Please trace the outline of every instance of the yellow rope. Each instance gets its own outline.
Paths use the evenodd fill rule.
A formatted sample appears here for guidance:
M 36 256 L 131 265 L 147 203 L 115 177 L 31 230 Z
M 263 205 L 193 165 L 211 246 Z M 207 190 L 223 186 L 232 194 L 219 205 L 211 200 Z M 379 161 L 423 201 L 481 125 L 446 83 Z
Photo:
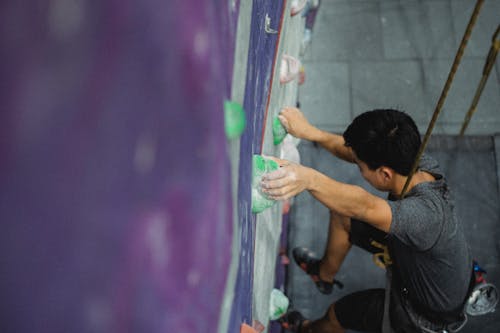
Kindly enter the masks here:
M 433 116 L 430 122 L 417 155 L 402 191 L 399 197 L 403 198 L 414 174 L 418 167 L 422 155 L 427 145 L 433 129 L 441 110 L 460 62 L 466 46 L 471 34 L 473 26 L 474 26 L 484 0 L 477 0 L 475 7 L 470 19 L 456 55 L 451 69 L 444 87 L 435 109 Z
M 476 111 L 476 108 L 482 93 L 485 85 L 489 77 L 491 71 L 495 63 L 500 47 L 500 39 L 497 39 L 500 31 L 500 24 L 493 35 L 492 40 L 492 44 L 489 51 L 485 64 L 483 71 L 482 77 L 478 86 L 474 97 L 471 105 L 464 119 L 460 132 L 460 136 L 463 136 L 473 115 Z

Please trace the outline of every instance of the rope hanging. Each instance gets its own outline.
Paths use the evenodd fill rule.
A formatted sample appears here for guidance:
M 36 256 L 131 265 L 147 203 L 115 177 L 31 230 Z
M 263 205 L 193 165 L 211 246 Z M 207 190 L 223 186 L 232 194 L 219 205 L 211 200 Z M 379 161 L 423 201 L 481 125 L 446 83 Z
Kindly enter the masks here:
M 459 135 L 463 136 L 473 115 L 476 111 L 476 108 L 490 73 L 495 63 L 497 55 L 500 49 L 500 40 L 498 37 L 500 30 L 500 24 L 493 35 L 492 40 L 492 44 L 489 51 L 483 71 L 482 77 L 477 89 L 471 105 L 464 119 L 461 130 Z
M 444 87 L 435 109 L 431 120 L 429 124 L 421 145 L 405 184 L 400 195 L 403 199 L 412 178 L 418 167 L 422 155 L 428 143 L 430 137 L 447 95 L 454 77 L 458 68 L 466 46 L 471 34 L 473 28 L 475 24 L 484 0 L 477 0 L 475 7 L 470 19 L 456 55 L 451 69 Z

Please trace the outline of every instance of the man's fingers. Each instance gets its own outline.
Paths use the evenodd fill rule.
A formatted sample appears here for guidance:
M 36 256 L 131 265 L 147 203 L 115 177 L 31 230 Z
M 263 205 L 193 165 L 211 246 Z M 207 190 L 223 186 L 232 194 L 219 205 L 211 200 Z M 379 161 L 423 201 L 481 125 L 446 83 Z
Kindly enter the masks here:
M 283 195 L 287 193 L 288 186 L 283 186 L 285 187 L 276 187 L 263 189 L 263 192 L 267 195 L 274 198 L 275 197 Z
M 280 167 L 285 166 L 289 164 L 290 164 L 290 162 L 286 160 L 280 159 L 273 156 L 262 155 L 266 158 L 269 159 L 270 159 L 276 162 Z
M 287 107 L 282 108 L 280 112 L 280 114 L 281 114 L 293 111 L 293 110 L 297 110 L 298 111 L 299 109 L 295 107 L 289 106 L 285 106 Z
M 276 200 L 285 200 L 290 198 L 294 196 L 295 194 L 293 191 L 293 187 L 289 185 L 283 187 L 271 190 L 266 190 L 265 194 L 271 199 Z
M 285 169 L 281 168 L 280 169 L 267 173 L 262 176 L 262 180 L 265 181 L 270 181 L 283 178 L 287 176 L 287 172 Z
M 283 107 L 280 111 L 279 113 L 280 115 L 285 113 L 291 108 L 289 107 Z
M 261 185 L 262 191 L 267 194 L 273 195 L 277 195 L 282 194 L 282 190 L 290 185 L 290 179 L 289 174 L 282 169 L 281 169 L 268 174 L 267 173 L 268 178 L 262 180 Z
M 279 115 L 278 118 L 283 126 L 288 132 L 289 130 L 289 125 L 288 121 L 285 116 L 281 115 Z
M 280 188 L 287 185 L 289 182 L 287 178 L 286 177 L 283 177 L 275 179 L 271 180 L 265 180 L 261 182 L 261 187 L 265 190 L 269 189 L 273 189 Z
M 281 200 L 292 197 L 296 193 L 293 193 L 295 187 L 291 179 L 288 174 L 287 177 L 271 180 L 266 180 L 261 183 L 261 188 L 263 193 L 270 198 L 276 200 Z

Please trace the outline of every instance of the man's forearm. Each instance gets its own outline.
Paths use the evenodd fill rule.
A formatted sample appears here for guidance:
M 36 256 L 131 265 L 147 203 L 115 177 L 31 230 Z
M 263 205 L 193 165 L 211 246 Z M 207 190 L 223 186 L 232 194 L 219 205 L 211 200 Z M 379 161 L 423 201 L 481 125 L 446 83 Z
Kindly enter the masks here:
M 332 210 L 344 216 L 358 218 L 358 219 L 364 216 L 364 208 L 367 206 L 364 199 L 367 192 L 358 186 L 341 183 L 313 169 L 308 168 L 308 175 L 307 190 L 319 201 Z
M 344 138 L 340 135 L 335 134 L 324 131 L 318 129 L 312 133 L 310 141 L 316 142 L 324 148 L 329 151 L 335 156 L 348 162 L 354 163 L 354 159 L 351 148 L 345 146 L 345 142 Z
M 358 186 L 343 183 L 335 180 L 313 169 L 308 168 L 308 179 L 306 188 L 314 197 L 328 208 L 344 216 L 357 219 L 365 222 L 387 232 L 389 229 L 391 221 L 391 215 L 389 206 L 384 200 L 370 193 Z
M 274 158 L 280 165 L 279 169 L 264 175 L 261 182 L 262 191 L 270 198 L 276 200 L 285 200 L 307 190 L 318 200 L 330 209 L 343 216 L 356 218 L 387 232 L 390 228 L 392 217 L 391 209 L 388 203 L 384 200 L 366 191 L 360 187 L 339 182 L 311 168 L 279 159 Z
M 345 142 L 342 136 L 324 131 L 309 123 L 303 114 L 299 109 L 292 107 L 285 107 L 278 116 L 282 124 L 290 134 L 298 138 L 316 142 L 336 156 L 350 162 L 354 162 L 351 149 L 345 146 Z

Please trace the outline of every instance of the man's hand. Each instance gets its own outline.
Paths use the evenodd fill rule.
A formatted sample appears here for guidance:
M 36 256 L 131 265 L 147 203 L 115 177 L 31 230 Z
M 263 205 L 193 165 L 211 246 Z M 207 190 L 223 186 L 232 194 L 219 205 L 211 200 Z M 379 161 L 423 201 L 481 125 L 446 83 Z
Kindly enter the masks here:
M 284 160 L 279 159 L 272 157 L 268 157 L 275 161 L 280 165 L 280 169 L 274 171 L 266 174 L 262 178 L 261 186 L 263 191 L 270 199 L 279 200 L 285 200 L 298 194 L 307 189 L 309 183 L 312 175 L 311 173 L 312 169 Z
M 296 137 L 301 139 L 312 140 L 313 136 L 318 129 L 311 125 L 300 110 L 296 108 L 292 107 L 284 107 L 281 111 L 278 117 L 285 128 L 287 132 Z

